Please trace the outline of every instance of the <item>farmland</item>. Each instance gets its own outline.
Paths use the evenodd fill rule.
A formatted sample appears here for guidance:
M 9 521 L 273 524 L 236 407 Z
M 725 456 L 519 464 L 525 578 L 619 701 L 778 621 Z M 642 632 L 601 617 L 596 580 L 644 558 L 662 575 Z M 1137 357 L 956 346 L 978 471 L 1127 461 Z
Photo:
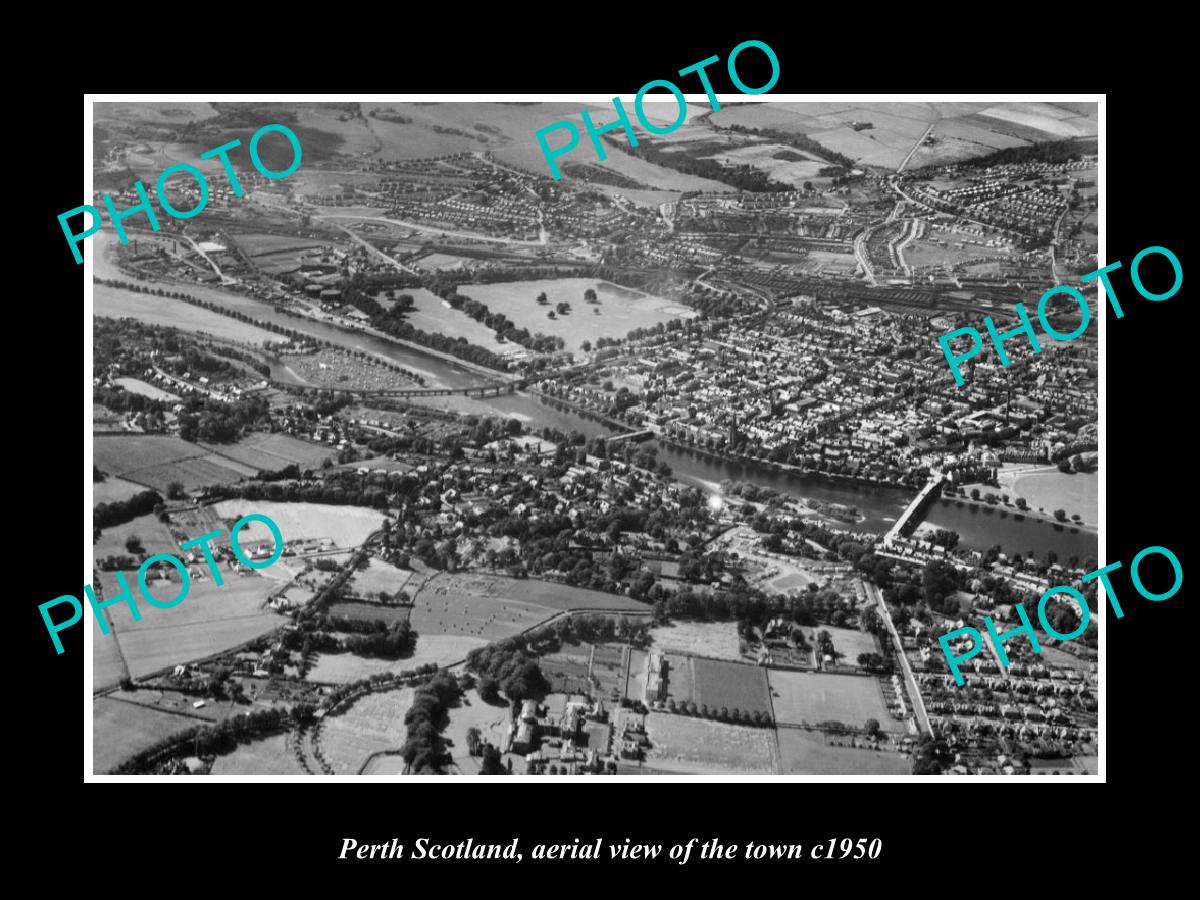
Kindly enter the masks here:
M 95 463 L 105 474 L 118 475 L 129 481 L 164 492 L 171 482 L 179 481 L 187 491 L 207 485 L 229 483 L 253 476 L 257 470 L 178 438 L 164 435 L 99 436 L 93 442 Z
M 769 729 L 729 725 L 701 719 L 651 711 L 645 720 L 646 730 L 652 745 L 646 759 L 646 765 L 662 773 L 703 774 L 735 771 L 776 775 L 779 765 L 774 733 Z
M 616 291 L 607 283 L 585 278 L 557 279 L 462 285 L 459 289 L 461 293 L 487 305 L 493 313 L 502 313 L 520 327 L 563 339 L 568 350 L 577 349 L 583 340 L 594 340 L 599 337 L 623 338 L 631 329 L 652 327 L 679 317 L 682 311 L 671 301 L 627 289 Z M 572 305 L 569 314 L 550 319 L 546 314 L 564 300 Z M 599 306 L 584 302 L 584 291 L 590 288 L 596 290 L 600 301 Z M 536 298 L 542 292 L 546 293 L 550 306 L 538 305 Z
M 356 572 L 350 582 L 350 586 L 354 594 L 360 597 L 376 597 L 383 591 L 391 597 L 404 588 L 413 574 L 412 571 L 400 569 L 376 557 L 371 557 L 368 561 L 367 567 Z
M 330 539 L 337 548 L 358 547 L 383 522 L 384 514 L 376 510 L 360 507 L 306 503 L 281 503 L 259 500 L 232 499 L 219 502 L 214 507 L 222 519 L 237 519 L 244 515 L 256 513 L 267 516 L 277 524 L 285 541 Z M 245 527 L 239 537 L 242 542 L 263 541 L 270 542 L 271 534 L 262 522 L 253 522 Z
M 781 773 L 789 775 L 908 775 L 911 770 L 911 761 L 897 752 L 834 745 L 831 741 L 840 740 L 817 732 L 794 728 L 779 728 L 778 733 L 778 750 L 781 761 Z
M 206 657 L 282 626 L 288 620 L 263 607 L 269 592 L 279 585 L 277 581 L 255 575 L 238 576 L 231 572 L 222 572 L 226 584 L 218 588 L 210 579 L 193 579 L 187 599 L 171 609 L 158 609 L 139 603 L 143 618 L 137 622 L 132 621 L 125 604 L 114 605 L 106 611 L 108 621 L 115 624 L 115 636 L 103 636 L 95 625 L 95 641 L 118 641 L 133 678 L 139 678 L 172 665 Z M 152 581 L 151 586 L 156 595 L 168 601 L 178 592 L 179 584 L 174 580 L 169 587 L 162 582 Z M 106 599 L 117 594 L 117 586 L 113 573 L 101 573 L 101 582 Z M 127 573 L 126 577 L 135 593 L 136 573 Z M 100 676 L 100 666 L 96 665 L 96 678 Z
M 398 750 L 406 741 L 404 717 L 413 700 L 414 692 L 412 688 L 404 687 L 393 690 L 369 693 L 357 699 L 347 708 L 322 719 L 320 743 L 324 757 L 338 775 L 355 775 L 372 753 L 385 750 Z
M 879 684 L 875 678 L 847 675 L 837 675 L 769 669 L 769 679 L 776 719 L 779 724 L 815 724 L 832 721 L 856 728 L 863 728 L 868 718 L 875 718 L 883 731 L 901 732 L 904 725 L 892 718 L 884 702 Z
M 93 754 L 92 765 L 94 773 L 106 773 L 119 764 L 127 757 L 153 743 L 201 724 L 196 718 L 150 709 L 140 705 L 105 697 L 98 697 L 93 700 Z
M 255 432 L 245 437 L 234 445 L 199 445 L 244 465 L 263 470 L 278 470 L 294 463 L 302 469 L 315 467 L 332 455 L 332 450 L 328 447 L 302 440 L 289 435 Z
M 128 522 L 103 529 L 101 536 L 94 546 L 94 558 L 99 559 L 112 555 L 137 556 L 126 549 L 126 540 L 131 537 L 139 538 L 147 554 L 165 553 L 178 555 L 181 551 L 164 524 L 159 521 L 155 516 L 147 514 Z

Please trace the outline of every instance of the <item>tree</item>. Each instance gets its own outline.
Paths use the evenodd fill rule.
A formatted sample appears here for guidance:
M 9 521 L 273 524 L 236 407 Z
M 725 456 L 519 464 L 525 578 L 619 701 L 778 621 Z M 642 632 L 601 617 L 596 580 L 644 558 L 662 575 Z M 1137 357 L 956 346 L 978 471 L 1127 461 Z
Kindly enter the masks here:
M 1023 511 L 1028 509 L 1028 504 L 1026 500 L 1022 497 L 1017 497 L 1015 500 L 1015 504 L 1017 508 Z
M 481 699 L 488 703 L 495 703 L 499 701 L 499 690 L 500 686 L 498 680 L 493 677 L 487 676 L 482 678 L 479 684 L 478 693 Z
M 880 730 L 880 724 L 875 718 L 867 718 L 865 725 L 865 730 L 868 735 L 875 736 L 879 734 Z
M 1056 509 L 1053 511 L 1053 515 L 1056 520 L 1060 522 L 1067 522 L 1067 515 L 1064 509 Z
M 144 548 L 140 539 L 137 535 L 130 535 L 125 542 L 126 549 L 131 553 L 136 554 L 140 554 L 144 552 Z
M 970 492 L 970 496 L 972 500 L 978 501 L 980 498 L 980 492 L 978 488 L 972 488 Z
M 501 762 L 501 755 L 498 749 L 489 742 L 485 744 L 482 754 L 482 761 L 480 771 L 480 775 L 501 775 L 505 773 L 505 769 Z M 511 760 L 508 771 L 511 772 Z
M 584 352 L 589 352 L 592 348 L 592 343 L 588 340 L 583 340 L 580 346 Z
M 479 755 L 482 736 L 479 727 L 471 726 L 466 733 L 466 741 L 469 755 L 474 756 Z
M 186 498 L 186 493 L 183 484 L 178 481 L 171 481 L 168 485 L 166 490 L 168 499 L 182 499 Z

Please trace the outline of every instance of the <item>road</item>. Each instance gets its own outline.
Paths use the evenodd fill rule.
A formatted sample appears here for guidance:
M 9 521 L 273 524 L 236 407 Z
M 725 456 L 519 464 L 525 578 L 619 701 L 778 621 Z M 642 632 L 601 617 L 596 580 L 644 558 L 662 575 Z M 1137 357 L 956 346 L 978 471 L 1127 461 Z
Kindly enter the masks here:
M 923 733 L 932 735 L 932 728 L 918 687 L 900 639 L 881 593 L 875 585 L 864 581 L 863 585 L 869 597 L 873 597 L 878 605 L 881 615 L 892 637 L 903 672 L 908 692 L 914 708 L 914 714 Z
M 916 142 L 897 169 L 898 174 L 902 172 L 913 156 L 922 145 L 940 119 L 940 113 L 929 125 L 925 131 Z

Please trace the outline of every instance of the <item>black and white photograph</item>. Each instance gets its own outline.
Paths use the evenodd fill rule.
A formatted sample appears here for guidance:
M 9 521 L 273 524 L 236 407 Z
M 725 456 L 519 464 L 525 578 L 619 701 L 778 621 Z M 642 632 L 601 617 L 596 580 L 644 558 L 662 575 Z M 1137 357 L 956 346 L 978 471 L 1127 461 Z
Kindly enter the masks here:
M 444 777 L 904 781 L 933 777 L 1101 779 L 1101 631 L 1120 617 L 1103 577 L 1100 320 L 1169 297 L 1177 257 L 1148 239 L 1109 273 L 1104 239 L 1104 95 L 791 95 L 729 86 L 722 59 L 715 95 L 692 74 L 618 97 L 349 95 L 220 99 L 92 95 L 86 104 L 87 199 L 61 216 L 63 259 L 86 279 L 91 394 L 84 427 L 91 472 L 92 584 L 72 597 L 39 597 L 47 647 L 82 632 L 90 705 L 84 742 L 92 780 L 191 778 L 281 780 Z M 1174 556 L 1147 530 L 1144 598 L 1168 598 Z

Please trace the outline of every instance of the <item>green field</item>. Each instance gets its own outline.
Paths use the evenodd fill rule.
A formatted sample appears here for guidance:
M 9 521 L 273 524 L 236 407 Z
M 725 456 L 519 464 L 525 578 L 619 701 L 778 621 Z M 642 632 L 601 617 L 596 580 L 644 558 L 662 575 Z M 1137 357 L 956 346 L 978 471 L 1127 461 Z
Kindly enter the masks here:
M 556 279 L 459 285 L 459 293 L 486 304 L 493 313 L 502 313 L 510 320 L 534 334 L 539 333 L 563 338 L 567 350 L 577 351 L 583 339 L 594 341 L 599 337 L 624 338 L 631 329 L 648 327 L 677 318 L 687 311 L 673 301 L 621 288 L 619 293 L 608 283 L 586 278 Z M 571 303 L 570 313 L 551 319 L 546 315 L 562 301 Z M 590 288 L 597 290 L 599 306 L 584 302 L 584 291 Z M 550 306 L 538 305 L 536 298 L 542 292 L 546 293 Z
M 294 463 L 302 469 L 318 467 L 324 459 L 334 455 L 332 448 L 302 440 L 289 435 L 257 432 L 249 435 L 237 443 L 228 445 L 199 445 L 213 452 L 255 469 L 278 470 Z
M 93 772 L 99 774 L 106 773 L 136 752 L 160 740 L 203 724 L 199 719 L 150 709 L 140 705 L 106 697 L 98 697 L 93 700 Z
M 774 732 L 768 728 L 755 728 L 732 725 L 665 713 L 651 712 L 646 718 L 646 730 L 652 745 L 646 759 L 646 765 L 663 772 L 704 774 L 734 771 L 762 774 L 777 774 L 778 760 Z
M 831 745 L 823 734 L 796 728 L 779 728 L 777 732 L 782 773 L 790 775 L 906 775 L 911 773 L 911 761 L 897 753 Z
M 350 602 L 340 602 L 331 605 L 328 612 L 331 616 L 359 621 L 383 621 L 389 623 L 408 620 L 409 615 L 409 607 L 386 606 L 372 603 Z
M 94 288 L 94 315 L 98 317 L 133 318 L 145 324 L 177 328 L 183 331 L 208 334 L 215 337 L 259 344 L 272 340 L 279 341 L 279 336 L 259 327 L 177 300 L 95 283 Z M 117 278 L 128 280 L 128 276 L 117 274 Z M 188 293 L 198 293 L 190 288 Z
M 769 681 L 776 721 L 782 724 L 816 724 L 828 721 L 835 721 L 854 728 L 862 728 L 869 717 L 876 719 L 883 731 L 898 732 L 904 731 L 902 723 L 892 718 L 886 707 L 878 682 L 873 678 L 850 675 L 836 675 L 769 669 Z

